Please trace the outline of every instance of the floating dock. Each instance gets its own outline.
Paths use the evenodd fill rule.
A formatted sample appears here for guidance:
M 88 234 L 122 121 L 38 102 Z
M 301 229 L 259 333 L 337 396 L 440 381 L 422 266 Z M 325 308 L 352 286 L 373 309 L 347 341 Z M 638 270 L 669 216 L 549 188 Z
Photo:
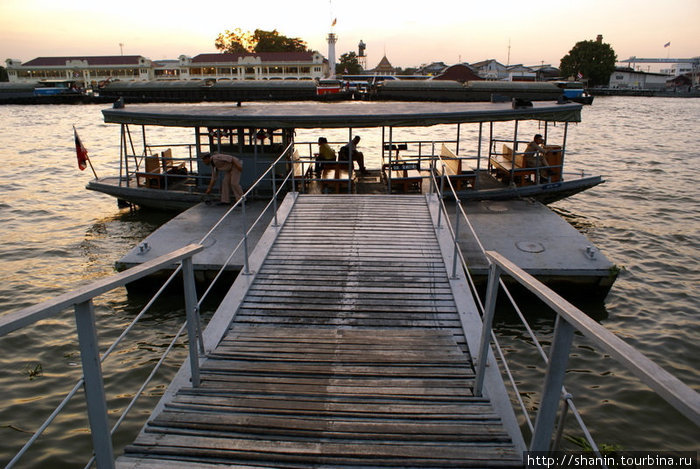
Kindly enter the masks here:
M 462 203 L 474 232 L 464 227 L 463 220 L 460 229 L 459 244 L 471 273 L 477 283 L 484 283 L 490 269 L 482 251 L 497 251 L 524 270 L 555 290 L 569 294 L 583 293 L 588 296 L 594 295 L 604 299 L 617 277 L 617 267 L 581 233 L 545 205 L 531 200 L 511 200 L 507 201 L 483 201 Z M 448 213 L 454 213 L 454 208 L 448 205 Z M 452 214 L 451 219 L 454 227 L 456 217 Z
M 466 202 L 462 204 L 479 241 L 462 221 L 460 227 L 460 246 L 476 284 L 484 283 L 488 272 L 488 266 L 482 249 L 497 251 L 526 271 L 556 290 L 605 297 L 614 282 L 617 274 L 615 265 L 582 234 L 564 220 L 541 203 L 525 200 Z M 118 271 L 129 268 L 202 239 L 229 207 L 201 203 L 177 216 L 154 232 L 117 262 Z M 242 226 L 249 226 L 251 221 L 260 216 L 265 206 L 265 202 L 255 201 L 246 205 L 245 221 L 239 207 L 203 242 L 207 249 L 193 258 L 195 272 L 200 280 L 212 278 L 222 267 L 232 249 L 243 238 Z M 253 249 L 273 215 L 271 208 L 262 216 L 265 221 L 248 236 L 249 249 Z M 226 265 L 224 270 L 235 274 L 244 268 L 242 250 L 237 253 Z M 383 203 L 382 195 L 375 195 L 372 203 L 379 205 Z M 447 203 L 449 213 L 454 213 L 454 204 Z M 325 238 L 320 236 L 317 243 L 324 244 Z M 455 216 L 451 215 L 451 222 L 455 226 Z
M 522 467 L 524 443 L 495 360 L 489 353 L 484 396 L 473 395 L 474 374 L 473 352 L 478 348 L 481 326 L 480 317 L 463 275 L 447 276 L 453 250 L 447 232 L 434 228 L 439 203 L 434 196 L 321 196 L 289 194 L 280 208 L 280 226 L 268 226 L 251 255 L 250 274 L 240 274 L 203 333 L 206 356 L 200 360 L 200 386 L 192 386 L 189 361 L 183 365 L 138 437 L 117 461 L 117 468 L 213 467 L 216 463 L 236 467 Z
M 244 267 L 244 254 L 242 248 L 227 262 L 229 254 L 238 243 L 242 242 L 244 231 L 260 216 L 262 222 L 257 224 L 248 235 L 250 251 L 254 248 L 268 224 L 272 221 L 274 214 L 271 208 L 263 212 L 268 202 L 258 201 L 247 202 L 245 212 L 238 206 L 203 242 L 205 249 L 193 257 L 193 265 L 198 281 L 211 280 L 223 266 L 226 272 L 237 274 Z M 120 271 L 136 266 L 191 243 L 198 243 L 204 238 L 231 207 L 214 203 L 200 203 L 179 214 L 159 228 L 132 249 L 116 263 L 116 268 Z

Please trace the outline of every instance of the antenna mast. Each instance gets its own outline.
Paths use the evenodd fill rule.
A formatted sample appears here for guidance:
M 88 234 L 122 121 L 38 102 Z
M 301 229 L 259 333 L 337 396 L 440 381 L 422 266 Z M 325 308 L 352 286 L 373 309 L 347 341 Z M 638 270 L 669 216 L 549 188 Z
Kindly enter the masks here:
M 509 37 L 508 47 L 507 60 L 507 64 L 505 65 L 509 66 L 510 59 L 511 45 L 511 40 Z

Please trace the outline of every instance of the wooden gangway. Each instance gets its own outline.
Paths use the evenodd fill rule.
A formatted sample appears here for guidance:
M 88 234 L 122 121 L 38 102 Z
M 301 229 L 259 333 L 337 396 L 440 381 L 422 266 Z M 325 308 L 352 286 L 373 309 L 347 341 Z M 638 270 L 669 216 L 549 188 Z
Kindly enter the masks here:
M 456 290 L 426 196 L 297 195 L 288 205 L 279 227 L 270 227 L 253 252 L 250 275 L 241 274 L 205 331 L 208 352 L 200 364 L 200 386 L 194 388 L 187 378 L 188 365 L 184 365 L 138 437 L 117 461 L 118 468 L 247 467 L 522 467 L 522 445 L 504 422 L 512 421 L 487 397 L 473 396 L 474 369 L 463 309 L 474 302 Z

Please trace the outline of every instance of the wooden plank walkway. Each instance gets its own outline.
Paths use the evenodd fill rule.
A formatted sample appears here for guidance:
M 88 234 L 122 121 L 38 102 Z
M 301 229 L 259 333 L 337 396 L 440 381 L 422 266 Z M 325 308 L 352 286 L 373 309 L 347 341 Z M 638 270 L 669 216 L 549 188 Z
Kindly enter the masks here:
M 136 440 L 118 460 L 118 468 L 183 467 L 406 467 L 522 467 L 522 457 L 488 399 L 472 396 L 473 369 L 425 196 L 349 196 L 300 196 L 250 285 L 225 336 L 201 363 L 201 387 L 184 386 L 163 401 Z

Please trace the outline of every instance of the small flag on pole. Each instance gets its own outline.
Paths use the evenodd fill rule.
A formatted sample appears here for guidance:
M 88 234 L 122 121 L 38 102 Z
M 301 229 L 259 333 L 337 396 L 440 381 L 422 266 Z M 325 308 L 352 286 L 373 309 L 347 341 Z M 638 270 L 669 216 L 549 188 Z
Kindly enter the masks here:
M 77 133 L 77 131 L 74 126 L 74 134 L 78 164 L 78 166 L 81 171 L 86 169 L 88 160 L 89 160 L 87 150 L 83 145 Z
M 665 44 L 664 47 L 664 48 L 669 47 L 670 47 L 671 43 L 672 42 L 669 42 Z
M 579 79 L 579 80 L 583 78 L 583 74 L 580 72 L 578 72 L 577 75 L 577 79 Z
M 335 18 L 332 23 L 332 27 L 336 25 L 337 21 L 337 18 Z

